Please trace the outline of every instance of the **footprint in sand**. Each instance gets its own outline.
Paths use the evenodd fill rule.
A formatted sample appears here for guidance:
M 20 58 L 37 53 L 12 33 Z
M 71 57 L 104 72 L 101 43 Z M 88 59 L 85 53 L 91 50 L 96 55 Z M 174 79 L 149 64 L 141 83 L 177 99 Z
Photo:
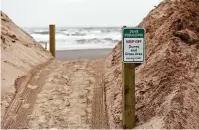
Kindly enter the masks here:
M 28 117 L 27 115 L 28 119 L 32 120 L 35 119 L 34 115 L 28 115 Z
M 30 104 L 25 104 L 21 106 L 23 107 L 21 108 L 25 108 L 26 109 L 30 107 Z
M 53 79 L 53 78 L 49 76 L 45 82 L 48 83 L 50 83 Z
M 41 77 L 38 75 L 37 75 L 33 78 L 38 79 Z
M 31 89 L 35 89 L 39 86 L 33 85 L 28 85 L 27 88 Z
M 15 121 L 16 123 L 17 115 L 11 115 L 11 119 Z

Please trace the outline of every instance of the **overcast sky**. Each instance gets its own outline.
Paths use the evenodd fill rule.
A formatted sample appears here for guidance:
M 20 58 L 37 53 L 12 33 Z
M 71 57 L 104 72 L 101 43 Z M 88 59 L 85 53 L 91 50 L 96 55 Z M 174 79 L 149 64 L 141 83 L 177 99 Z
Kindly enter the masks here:
M 134 26 L 138 25 L 149 12 L 151 10 L 157 5 L 159 4 L 160 0 L 1 0 L 2 9 L 15 23 L 21 27 L 48 27 L 49 24 L 55 24 L 56 26 L 73 27 L 80 27 L 113 26 L 121 26 L 125 25 L 130 26 Z

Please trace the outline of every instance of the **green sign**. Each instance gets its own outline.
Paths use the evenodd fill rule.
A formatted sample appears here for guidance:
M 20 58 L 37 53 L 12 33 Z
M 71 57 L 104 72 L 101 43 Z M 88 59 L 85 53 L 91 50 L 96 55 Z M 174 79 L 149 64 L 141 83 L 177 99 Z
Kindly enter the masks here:
M 141 28 L 124 28 L 123 31 L 122 45 L 123 49 L 123 62 L 126 63 L 143 63 L 145 60 L 145 29 Z

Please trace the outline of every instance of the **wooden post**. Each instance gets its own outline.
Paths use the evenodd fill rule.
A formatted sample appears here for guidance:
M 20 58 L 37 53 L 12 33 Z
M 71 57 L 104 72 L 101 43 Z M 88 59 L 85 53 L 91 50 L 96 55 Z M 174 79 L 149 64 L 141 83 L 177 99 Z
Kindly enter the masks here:
M 50 38 L 49 39 L 50 43 L 49 41 L 50 45 L 50 52 L 53 54 L 51 55 L 55 57 L 55 25 L 49 25 L 49 30 Z
M 123 63 L 123 88 L 122 98 L 123 104 L 122 102 L 123 111 L 122 109 L 123 128 L 126 129 L 131 129 L 135 127 L 135 64 L 133 63 Z M 123 29 L 127 26 L 123 26 L 122 31 L 124 30 Z M 123 39 L 123 33 L 122 34 L 122 41 Z
M 126 129 L 131 129 L 135 127 L 135 64 L 131 63 L 123 63 L 123 128 Z

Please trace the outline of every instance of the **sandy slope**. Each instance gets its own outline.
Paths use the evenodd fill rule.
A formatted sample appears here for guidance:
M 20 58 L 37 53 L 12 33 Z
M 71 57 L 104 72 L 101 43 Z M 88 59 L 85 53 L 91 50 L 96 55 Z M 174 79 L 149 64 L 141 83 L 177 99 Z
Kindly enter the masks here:
M 158 7 L 151 11 L 139 26 L 146 29 L 146 62 L 140 66 L 136 68 L 136 128 L 146 128 L 150 129 L 154 128 L 158 129 L 167 128 L 173 129 L 186 128 L 192 128 L 199 129 L 199 0 L 183 0 L 179 1 L 175 0 L 164 0 Z M 105 81 L 106 101 L 108 112 L 109 122 L 110 128 L 122 128 L 121 121 L 122 123 L 122 101 L 121 103 L 122 95 L 122 78 L 121 43 L 114 48 L 114 49 L 111 55 L 106 59 L 105 70 L 104 69 Z
M 95 128 L 104 127 L 101 122 L 102 122 L 103 113 L 103 105 L 97 104 L 97 101 L 101 99 L 100 97 L 94 95 L 94 89 L 101 88 L 102 78 L 100 74 L 102 73 L 103 64 L 101 60 L 93 61 L 59 61 L 53 60 L 47 65 L 41 66 L 41 68 L 37 68 L 31 78 L 29 83 L 19 90 L 14 100 L 10 106 L 2 123 L 3 128 L 89 128 L 93 127 Z M 95 107 L 91 105 L 95 103 Z M 100 114 L 99 110 L 102 112 Z
M 12 129 L 21 128 L 108 128 L 106 109 L 104 103 L 104 91 L 103 64 L 103 60 L 87 61 L 63 61 L 53 60 L 49 52 L 43 49 L 40 44 L 35 41 L 30 36 L 17 26 L 1 11 L 1 19 L 2 23 L 1 30 L 1 63 L 2 67 L 1 88 L 2 93 L 1 96 L 1 104 L 2 114 L 1 128 L 14 128 Z
M 3 116 L 7 107 L 8 107 L 9 103 L 10 102 L 17 91 L 15 87 L 15 81 L 20 80 L 20 78 L 25 78 L 25 75 L 27 75 L 29 71 L 40 64 L 41 64 L 47 61 L 52 58 L 51 54 L 47 51 L 38 43 L 20 28 L 16 25 L 14 24 L 12 20 L 9 19 L 7 15 L 2 12 L 1 13 L 1 45 L 0 43 L 1 49 L 1 100 L 1 115 Z

